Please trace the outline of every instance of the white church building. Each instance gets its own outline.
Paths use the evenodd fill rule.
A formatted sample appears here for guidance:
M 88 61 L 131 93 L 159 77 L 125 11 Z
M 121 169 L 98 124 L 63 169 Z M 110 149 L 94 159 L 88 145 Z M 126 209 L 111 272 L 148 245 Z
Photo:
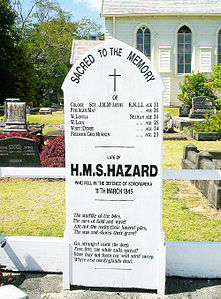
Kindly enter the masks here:
M 187 73 L 196 72 L 201 72 L 211 74 L 214 64 L 221 64 L 221 0 L 102 0 L 101 17 L 105 17 L 105 39 L 116 38 L 138 49 L 146 55 L 154 64 L 157 68 L 164 82 L 166 89 L 164 96 L 164 106 L 179 106 L 181 104 L 177 98 L 178 93 L 180 93 L 179 84 Z M 78 54 L 78 48 L 82 48 L 82 40 L 73 42 L 72 63 L 74 62 L 74 48 Z M 92 43 L 88 40 L 88 45 Z M 97 44 L 94 41 L 93 45 Z

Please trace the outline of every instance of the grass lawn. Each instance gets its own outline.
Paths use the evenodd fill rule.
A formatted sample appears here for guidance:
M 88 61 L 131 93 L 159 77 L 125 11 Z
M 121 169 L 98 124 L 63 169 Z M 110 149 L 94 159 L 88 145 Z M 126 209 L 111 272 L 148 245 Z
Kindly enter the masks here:
M 43 133 L 45 133 L 50 130 L 54 130 L 59 129 L 59 125 L 64 123 L 64 115 L 63 111 L 55 111 L 57 112 L 53 112 L 52 115 L 28 115 L 27 117 L 27 121 L 36 123 L 36 122 L 40 123 L 44 123 L 45 125 L 43 129 Z
M 61 180 L 12 179 L 0 178 L 0 204 L 1 208 L 0 219 L 0 234 L 42 236 L 62 236 L 65 228 L 65 182 Z M 217 241 L 221 242 L 221 212 L 209 206 L 199 191 L 187 181 L 163 180 L 163 225 L 166 240 L 193 241 Z M 200 150 L 221 150 L 221 141 L 208 142 L 188 141 L 163 141 L 163 168 L 181 168 L 181 161 L 183 154 L 183 146 L 191 142 Z M 54 112 L 53 115 L 32 115 L 27 117 L 29 122 L 45 122 L 47 130 L 52 129 L 57 129 L 59 124 L 64 123 L 64 117 L 62 112 Z M 179 110 L 176 108 L 166 108 L 167 112 L 177 115 Z
M 184 146 L 190 143 L 194 144 L 198 149 L 199 150 L 212 150 L 221 151 L 221 141 L 205 141 L 187 140 L 183 141 L 165 140 L 163 143 L 163 168 L 167 168 L 180 169 L 181 167 L 181 160 L 183 156 L 183 150 Z
M 177 107 L 164 107 L 163 111 L 166 112 L 171 113 L 169 114 L 173 117 L 174 116 L 179 116 L 179 108 Z
M 65 182 L 61 180 L 57 181 L 12 179 L 2 179 L 0 182 L 1 189 L 0 200 L 1 209 L 0 220 L 1 225 L 0 230 L 0 234 L 19 235 L 42 236 L 62 236 L 65 228 Z M 188 207 L 188 200 L 179 197 L 179 189 L 176 182 L 172 180 L 163 180 L 163 227 L 165 231 L 165 236 L 166 240 L 193 241 L 221 241 L 221 219 L 212 218 L 193 211 Z
M 0 204 L 1 208 L 0 219 L 0 234 L 20 235 L 39 236 L 63 236 L 65 221 L 65 182 L 62 180 L 45 180 L 23 179 L 7 179 L 5 178 L 0 180 L 0 187 L 1 191 L 0 196 Z

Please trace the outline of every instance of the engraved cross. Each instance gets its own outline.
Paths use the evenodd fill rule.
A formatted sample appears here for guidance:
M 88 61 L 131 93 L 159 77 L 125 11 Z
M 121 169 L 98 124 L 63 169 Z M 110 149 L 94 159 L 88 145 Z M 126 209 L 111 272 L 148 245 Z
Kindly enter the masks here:
M 114 74 L 108 76 L 114 77 L 114 92 L 116 92 L 116 78 L 121 76 L 122 75 L 117 75 L 116 70 L 115 68 L 114 70 Z

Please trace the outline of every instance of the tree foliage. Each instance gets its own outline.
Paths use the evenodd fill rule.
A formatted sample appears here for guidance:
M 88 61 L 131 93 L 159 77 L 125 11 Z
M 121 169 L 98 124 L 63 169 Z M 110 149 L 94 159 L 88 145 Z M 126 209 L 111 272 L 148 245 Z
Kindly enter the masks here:
M 74 37 L 73 33 L 75 29 L 75 25 L 70 22 L 70 23 L 64 17 L 58 18 L 36 24 L 34 24 L 33 28 L 29 31 L 28 36 L 27 46 L 30 54 L 37 74 L 37 78 L 38 92 L 39 97 L 46 97 L 50 92 L 54 92 L 59 93 L 63 81 L 70 67 L 69 59 L 70 61 L 71 44 Z
M 219 91 L 220 93 L 221 91 L 221 64 L 217 65 L 214 65 L 213 72 L 207 84 L 208 87 L 213 88 Z
M 20 31 L 16 26 L 16 14 L 11 5 L 9 0 L 0 0 L 0 41 L 1 39 L 0 48 L 0 104 L 8 97 L 14 97 L 21 98 L 26 101 L 30 100 L 33 96 L 35 92 L 34 82 L 35 72 L 30 59 L 26 52 L 24 46 L 21 42 L 21 38 Z
M 184 79 L 183 83 L 180 83 L 180 86 L 181 92 L 178 96 L 178 99 L 182 102 L 184 107 L 187 107 L 192 108 L 192 100 L 194 97 L 203 96 L 207 96 L 215 98 L 214 97 L 214 93 L 213 93 L 211 88 L 207 86 L 208 78 L 202 73 L 198 73 L 194 74 L 187 74 L 184 78 Z
M 62 83 L 70 67 L 70 58 L 72 39 L 88 38 L 90 33 L 94 33 L 99 34 L 101 28 L 96 22 L 85 18 L 77 22 L 73 22 L 69 13 L 60 8 L 56 1 L 50 0 L 32 0 L 32 4 L 28 11 L 23 11 L 22 0 L 0 0 L 0 38 L 1 42 L 0 47 L 0 101 L 3 102 L 6 97 L 18 97 L 28 102 L 35 98 L 39 99 L 46 98 L 51 92 L 60 93 Z

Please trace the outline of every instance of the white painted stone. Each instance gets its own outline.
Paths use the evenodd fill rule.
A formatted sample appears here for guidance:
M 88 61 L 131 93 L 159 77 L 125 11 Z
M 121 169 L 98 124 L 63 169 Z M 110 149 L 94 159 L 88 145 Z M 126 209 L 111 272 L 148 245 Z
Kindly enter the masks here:
M 28 237 L 16 236 L 18 237 L 9 236 L 5 247 L 0 250 L 0 260 L 2 265 L 7 265 L 7 270 L 12 271 L 24 271 L 53 272 L 58 273 L 63 271 L 63 258 L 69 249 L 63 238 L 43 237 Z M 209 278 L 207 279 L 221 278 L 221 242 L 196 242 L 166 241 L 166 275 L 169 276 L 192 277 L 199 278 Z M 0 236 L 0 242 L 2 241 L 5 236 Z M 32 257 L 28 259 L 28 261 L 26 257 Z
M 17 168 L 9 167 L 0 167 L 0 177 L 21 177 L 44 178 L 65 178 L 65 168 L 42 168 L 35 167 L 35 173 L 33 173 L 33 168 L 27 168 L 23 167 L 21 168 L 15 167 Z M 221 180 L 221 170 L 197 169 L 163 169 L 163 179 L 176 179 L 197 180 Z
M 7 285 L 0 287 L 0 299 L 28 299 L 29 297 L 22 291 L 16 287 L 12 285 Z
M 161 216 L 162 189 L 162 101 L 163 83 L 153 64 L 139 51 L 117 40 L 110 40 L 92 49 L 76 62 L 67 76 L 63 85 L 65 109 L 66 167 L 67 171 L 66 176 L 67 215 L 65 239 L 71 244 L 72 250 L 71 264 L 73 269 L 70 279 L 70 284 L 77 285 L 158 289 L 158 292 L 163 292 L 165 279 L 165 250 Z

